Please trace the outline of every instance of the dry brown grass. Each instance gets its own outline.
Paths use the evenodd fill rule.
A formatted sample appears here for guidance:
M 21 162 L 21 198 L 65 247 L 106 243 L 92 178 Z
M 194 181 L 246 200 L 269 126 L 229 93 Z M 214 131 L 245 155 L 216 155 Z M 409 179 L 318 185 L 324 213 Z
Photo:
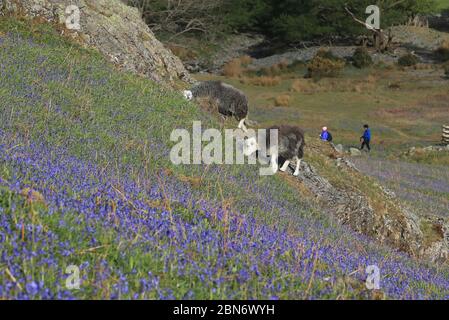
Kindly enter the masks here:
M 243 83 L 257 86 L 270 87 L 276 86 L 280 84 L 282 80 L 281 78 L 277 76 L 273 77 L 269 76 L 262 76 L 258 77 L 248 78 L 244 78 L 240 81 Z
M 284 59 L 280 61 L 280 62 L 269 67 L 265 67 L 261 69 L 262 73 L 267 76 L 278 76 L 284 73 L 288 70 L 289 64 L 287 60 Z
M 241 77 L 249 69 L 245 68 L 252 62 L 252 58 L 247 55 L 245 55 L 238 58 L 236 58 L 230 61 L 223 66 L 223 70 L 222 71 L 223 75 L 227 77 Z
M 363 92 L 363 88 L 361 84 L 356 84 L 355 86 L 354 84 L 353 91 L 354 92 L 359 93 Z
M 369 76 L 362 80 L 334 79 L 323 79 L 319 82 L 316 82 L 310 79 L 295 79 L 292 83 L 290 90 L 292 92 L 310 94 L 321 92 L 362 92 L 369 91 L 374 89 L 377 83 L 378 78 L 374 76 Z
M 244 69 L 240 60 L 241 59 L 234 59 L 224 65 L 223 68 L 222 72 L 224 76 L 229 77 L 240 77 L 243 73 Z
M 368 75 L 365 79 L 364 81 L 367 83 L 374 85 L 376 84 L 379 78 L 377 76 L 373 75 Z
M 416 70 L 429 70 L 433 68 L 433 65 L 431 64 L 419 63 L 412 67 Z
M 292 83 L 290 90 L 290 91 L 294 92 L 303 93 L 314 93 L 320 90 L 319 85 L 308 79 L 295 79 Z
M 185 183 L 189 183 L 192 187 L 197 188 L 198 188 L 201 186 L 202 182 L 202 177 L 191 176 L 187 176 L 180 174 L 178 177 L 179 180 Z
M 440 48 L 447 49 L 449 49 L 449 40 L 446 40 L 446 39 L 442 41 L 440 45 Z
M 291 96 L 288 94 L 282 94 L 276 97 L 275 97 L 274 101 L 276 106 L 287 107 L 290 105 L 291 100 Z
M 253 60 L 250 56 L 246 55 L 239 57 L 238 59 L 239 59 L 242 66 L 246 66 L 250 64 L 251 64 L 252 60 Z
M 43 195 L 37 191 L 27 187 L 27 188 L 22 189 L 20 193 L 22 196 L 26 197 L 28 203 L 40 203 L 45 204 L 45 199 Z

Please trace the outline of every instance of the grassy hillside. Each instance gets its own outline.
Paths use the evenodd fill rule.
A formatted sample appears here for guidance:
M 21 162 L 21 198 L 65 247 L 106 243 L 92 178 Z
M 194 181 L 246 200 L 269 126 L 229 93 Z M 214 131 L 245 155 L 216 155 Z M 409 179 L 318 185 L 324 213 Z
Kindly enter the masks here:
M 313 201 L 299 195 L 297 188 L 286 183 L 282 176 L 260 177 L 256 166 L 173 166 L 168 157 L 171 145 L 169 137 L 173 128 L 190 128 L 193 120 L 203 120 L 203 126 L 218 127 L 217 120 L 203 113 L 193 104 L 185 102 L 180 94 L 163 88 L 148 80 L 118 71 L 95 52 L 81 48 L 59 37 L 50 26 L 1 18 L 0 26 L 0 299 L 95 298 L 137 299 L 182 298 L 190 299 L 247 298 L 340 298 L 449 298 L 449 273 L 447 269 L 428 266 L 352 232 L 318 210 Z M 381 290 L 372 292 L 365 288 L 366 266 L 378 265 L 381 272 Z M 80 268 L 81 287 L 71 291 L 66 285 L 68 265 L 76 265 Z

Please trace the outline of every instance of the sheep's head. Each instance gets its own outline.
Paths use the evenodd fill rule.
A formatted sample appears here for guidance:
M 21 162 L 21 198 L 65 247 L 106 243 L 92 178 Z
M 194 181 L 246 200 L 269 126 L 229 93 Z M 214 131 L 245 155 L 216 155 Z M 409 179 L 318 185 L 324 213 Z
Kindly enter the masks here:
M 255 137 L 251 137 L 244 140 L 243 149 L 243 154 L 246 156 L 248 156 L 252 154 L 258 150 L 259 148 L 257 141 Z
M 183 93 L 184 97 L 188 100 L 189 100 L 189 101 L 193 99 L 193 95 L 192 91 L 188 90 L 184 90 Z

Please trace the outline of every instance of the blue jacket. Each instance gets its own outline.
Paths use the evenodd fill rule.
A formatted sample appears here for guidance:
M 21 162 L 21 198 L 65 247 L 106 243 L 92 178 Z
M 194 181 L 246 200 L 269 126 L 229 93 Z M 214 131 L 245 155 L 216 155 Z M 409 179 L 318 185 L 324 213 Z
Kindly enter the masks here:
M 365 130 L 363 136 L 362 136 L 364 140 L 371 140 L 371 133 L 369 128 Z
M 329 135 L 327 131 L 322 131 L 321 135 L 320 136 L 321 140 L 326 141 L 328 141 Z

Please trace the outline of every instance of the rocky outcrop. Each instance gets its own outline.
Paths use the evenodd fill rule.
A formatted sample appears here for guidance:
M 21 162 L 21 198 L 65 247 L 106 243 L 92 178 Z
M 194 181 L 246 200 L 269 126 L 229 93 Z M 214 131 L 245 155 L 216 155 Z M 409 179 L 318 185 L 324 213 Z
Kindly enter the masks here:
M 416 154 L 424 153 L 429 152 L 449 152 L 449 145 L 444 145 L 446 146 L 441 145 L 439 146 L 431 146 L 420 148 L 415 147 L 411 147 L 409 150 L 404 153 L 407 156 L 412 156 Z
M 74 11 L 65 12 L 69 5 L 76 5 L 79 9 L 79 20 L 80 28 L 65 28 L 63 32 L 79 39 L 83 43 L 98 50 L 114 63 L 129 71 L 144 75 L 158 82 L 173 83 L 179 80 L 187 82 L 193 81 L 180 60 L 161 44 L 141 18 L 140 14 L 136 8 L 132 8 L 117 0 L 0 0 L 0 7 L 3 13 L 14 13 L 33 18 L 38 17 L 67 27 L 67 19 Z
M 320 210 L 333 216 L 343 225 L 349 226 L 352 230 L 372 238 L 379 242 L 408 253 L 410 256 L 438 263 L 449 263 L 449 219 L 430 216 L 426 217 L 433 229 L 430 236 L 422 231 L 423 219 L 407 207 L 405 207 L 395 193 L 374 180 L 370 180 L 369 191 L 359 188 L 358 183 L 370 178 L 361 172 L 345 153 L 339 153 L 334 145 L 310 140 L 307 143 L 306 154 L 313 158 L 320 158 L 330 166 L 334 166 L 338 169 L 338 173 L 334 171 L 333 175 L 338 175 L 338 179 L 334 183 L 307 161 L 301 161 L 298 177 L 293 177 L 293 173 L 296 166 L 296 162 L 291 162 L 286 172 L 286 176 L 289 181 L 301 184 L 300 190 L 308 190 L 301 195 L 313 198 L 318 203 Z M 244 133 L 236 130 L 236 137 L 243 139 Z
M 319 175 L 316 169 L 308 163 L 302 162 L 300 173 L 298 178 L 301 182 L 318 200 L 322 208 L 335 216 L 343 225 L 347 225 L 357 232 L 372 237 L 381 242 L 405 251 L 414 256 L 419 256 L 423 236 L 419 226 L 419 218 L 412 213 L 403 208 L 395 210 L 396 214 L 382 214 L 374 209 L 367 197 L 362 193 L 355 190 L 350 190 L 333 185 L 325 178 Z M 352 170 L 357 171 L 354 165 L 348 160 L 343 158 L 338 158 L 337 165 L 343 170 Z M 385 191 L 384 195 L 387 200 L 395 195 Z M 293 173 L 293 169 L 289 167 L 290 173 Z
M 449 35 L 445 32 L 441 32 L 430 28 L 426 28 L 407 26 L 395 26 L 390 28 L 394 38 L 394 42 L 402 46 L 409 46 L 415 49 L 423 49 L 427 50 L 432 51 L 438 48 L 444 41 L 449 41 Z
M 320 209 L 336 217 L 341 224 L 347 225 L 355 231 L 373 238 L 380 242 L 391 246 L 407 253 L 414 257 L 420 258 L 439 263 L 449 263 L 449 219 L 430 215 L 423 217 L 416 215 L 411 208 L 406 207 L 392 191 L 374 180 L 370 181 L 370 195 L 362 188 L 358 188 L 357 184 L 368 179 L 354 164 L 348 157 L 340 153 L 334 154 L 329 159 L 334 164 L 328 163 L 329 167 L 335 165 L 338 169 L 340 178 L 344 177 L 348 181 L 335 183 L 330 181 L 313 166 L 305 161 L 301 162 L 301 169 L 297 178 L 300 182 L 317 201 L 320 205 Z M 318 149 L 311 143 L 307 152 L 325 156 L 332 153 L 332 149 L 321 143 Z M 288 172 L 292 174 L 296 164 L 291 162 Z

